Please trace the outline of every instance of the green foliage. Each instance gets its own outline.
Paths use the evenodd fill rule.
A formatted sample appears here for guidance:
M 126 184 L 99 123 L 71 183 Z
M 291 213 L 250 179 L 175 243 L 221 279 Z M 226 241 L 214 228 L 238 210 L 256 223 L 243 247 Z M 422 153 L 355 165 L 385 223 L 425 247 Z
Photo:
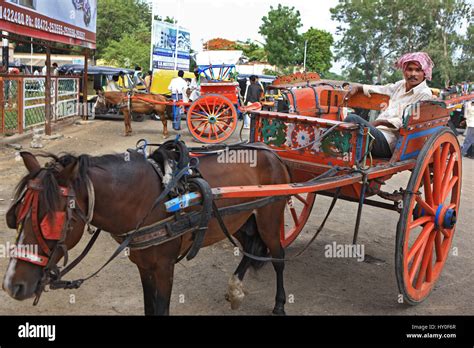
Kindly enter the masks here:
M 456 67 L 456 76 L 455 81 L 459 82 L 466 81 L 474 81 L 474 24 L 471 23 L 467 30 L 466 36 L 461 40 L 462 52 L 460 58 Z
M 135 65 L 139 65 L 145 70 L 147 70 L 150 64 L 150 33 L 149 28 L 142 23 L 136 29 L 136 30 L 128 34 L 124 34 L 118 41 L 111 41 L 106 47 L 103 52 L 102 59 L 104 59 L 107 64 L 127 68 L 134 68 Z
M 431 55 L 435 63 L 432 85 L 438 86 L 448 84 L 455 74 L 455 66 L 454 57 L 462 42 L 458 29 L 464 21 L 469 21 L 472 14 L 472 8 L 466 0 L 427 0 L 423 1 L 401 0 L 340 0 L 339 4 L 330 10 L 332 14 L 332 19 L 341 23 L 336 32 L 343 36 L 336 44 L 336 58 L 345 58 L 349 63 L 346 68 L 346 72 L 350 80 L 367 83 L 392 81 L 397 76 L 394 72 L 393 63 L 401 54 L 416 51 L 426 51 Z
M 311 27 L 307 32 L 303 34 L 303 40 L 307 40 L 306 71 L 314 71 L 320 73 L 324 73 L 329 71 L 332 65 L 331 63 L 333 56 L 331 51 L 331 47 L 334 41 L 332 35 L 327 31 L 316 29 Z
M 278 72 L 275 71 L 270 69 L 263 69 L 263 74 L 266 75 L 277 76 L 279 75 Z
M 342 75 L 332 72 L 328 71 L 330 72 L 326 72 L 320 73 L 320 75 L 322 79 L 333 80 L 342 81 L 346 80 L 346 77 Z
M 260 47 L 258 44 L 254 43 L 251 39 L 247 39 L 245 43 L 244 44 L 240 44 L 240 43 L 235 44 L 235 49 L 238 50 L 242 50 L 244 55 L 248 58 L 250 62 L 254 62 L 256 61 L 261 62 L 265 62 L 268 60 L 267 53 L 264 47 Z
M 263 24 L 259 27 L 259 32 L 266 40 L 265 50 L 268 55 L 268 62 L 284 70 L 290 66 L 295 64 L 297 60 L 298 47 L 300 42 L 300 36 L 297 31 L 302 25 L 299 11 L 292 7 L 282 6 L 280 3 L 275 10 L 272 5 L 267 15 L 262 18 Z
M 151 13 L 149 5 L 144 0 L 98 0 L 97 9 L 97 34 L 96 32 L 97 45 L 96 58 L 105 58 L 104 55 L 107 50 L 109 45 L 114 44 L 123 40 L 127 41 L 130 37 L 136 37 L 135 31 L 143 31 L 143 28 L 147 28 L 150 37 L 151 23 Z M 116 57 L 117 61 L 122 61 L 128 56 L 136 56 L 135 49 L 131 47 L 127 46 L 126 50 L 131 49 L 131 51 L 116 52 L 121 56 Z M 142 62 L 146 57 L 141 57 Z M 148 49 L 147 57 L 150 54 Z M 141 33 L 137 35 L 141 38 Z M 148 43 L 150 42 L 150 38 L 148 38 Z M 136 43 L 141 44 L 138 40 Z
M 173 17 L 166 16 L 164 20 L 161 16 L 157 15 L 155 15 L 154 18 L 156 20 L 161 21 L 172 24 L 176 24 L 177 22 L 177 20 Z

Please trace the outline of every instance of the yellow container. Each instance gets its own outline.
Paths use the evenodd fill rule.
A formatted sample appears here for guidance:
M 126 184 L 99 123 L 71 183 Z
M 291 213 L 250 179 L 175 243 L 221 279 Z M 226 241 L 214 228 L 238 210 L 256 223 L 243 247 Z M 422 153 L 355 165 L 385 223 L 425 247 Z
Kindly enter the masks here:
M 178 70 L 154 70 L 151 88 L 151 94 L 160 94 L 169 95 L 170 93 L 168 87 L 172 79 L 178 76 Z M 194 72 L 184 72 L 184 78 L 194 78 Z

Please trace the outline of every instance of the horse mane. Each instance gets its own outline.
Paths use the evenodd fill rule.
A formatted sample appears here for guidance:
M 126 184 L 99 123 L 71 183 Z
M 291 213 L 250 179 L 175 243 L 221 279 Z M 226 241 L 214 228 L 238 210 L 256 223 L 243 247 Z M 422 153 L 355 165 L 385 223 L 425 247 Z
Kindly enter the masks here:
M 90 168 L 101 168 L 106 170 L 106 167 L 118 162 L 124 162 L 124 154 L 108 154 L 100 156 L 92 156 L 85 154 L 77 156 L 70 153 L 65 153 L 59 156 L 49 153 L 41 153 L 36 156 L 52 159 L 43 167 L 35 172 L 29 173 L 22 178 L 15 189 L 14 200 L 16 201 L 22 194 L 26 188 L 29 181 L 37 177 L 40 173 L 44 173 L 42 179 L 43 190 L 40 191 L 40 203 L 46 210 L 50 212 L 58 210 L 59 184 L 56 177 L 59 173 L 61 169 L 73 163 L 79 163 L 78 173 L 72 183 L 72 187 L 76 192 L 81 188 L 85 186 L 85 182 Z M 146 162 L 143 156 L 135 152 L 130 152 L 130 161 Z

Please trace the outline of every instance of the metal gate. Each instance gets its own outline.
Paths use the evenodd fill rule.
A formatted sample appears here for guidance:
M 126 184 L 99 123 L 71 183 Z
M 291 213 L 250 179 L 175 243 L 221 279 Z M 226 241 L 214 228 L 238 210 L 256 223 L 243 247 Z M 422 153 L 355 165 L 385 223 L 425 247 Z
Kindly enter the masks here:
M 45 77 L 25 76 L 5 76 L 0 78 L 0 110 L 1 124 L 0 133 L 5 134 L 21 133 L 26 129 L 43 124 L 45 121 Z M 51 90 L 52 120 L 55 121 L 80 114 L 79 109 L 80 105 L 79 100 L 79 77 L 58 77 L 56 76 L 51 78 Z

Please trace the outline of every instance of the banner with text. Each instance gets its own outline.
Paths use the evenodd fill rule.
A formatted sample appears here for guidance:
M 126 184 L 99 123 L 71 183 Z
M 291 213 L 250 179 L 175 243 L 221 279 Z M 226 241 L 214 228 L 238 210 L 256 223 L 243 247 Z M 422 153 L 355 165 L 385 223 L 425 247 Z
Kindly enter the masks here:
M 160 21 L 155 20 L 153 24 L 153 32 L 152 43 L 153 47 L 152 54 L 153 69 L 180 70 L 189 71 L 190 59 L 190 54 L 191 44 L 189 31 L 181 27 L 177 30 L 176 25 Z
M 30 37 L 68 44 L 81 46 L 91 48 L 96 48 L 96 29 L 97 7 L 97 0 L 0 0 L 0 30 Z

